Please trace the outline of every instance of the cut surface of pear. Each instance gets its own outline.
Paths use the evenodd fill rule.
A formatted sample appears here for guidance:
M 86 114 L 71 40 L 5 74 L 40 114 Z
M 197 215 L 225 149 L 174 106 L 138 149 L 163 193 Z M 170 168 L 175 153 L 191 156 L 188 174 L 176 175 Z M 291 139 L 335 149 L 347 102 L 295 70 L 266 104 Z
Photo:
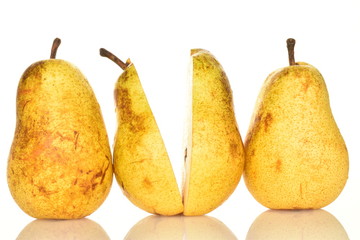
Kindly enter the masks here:
M 83 74 L 73 65 L 67 61 L 56 59 L 50 59 L 34 63 L 25 71 L 21 78 L 18 86 L 16 102 L 16 129 L 8 161 L 7 175 L 9 188 L 14 199 L 23 211 L 35 218 L 66 219 L 82 218 L 94 212 L 103 202 L 109 193 L 112 181 L 112 167 L 110 147 L 100 108 L 93 91 Z
M 269 75 L 264 84 L 259 95 L 245 142 L 246 160 L 244 176 L 245 182 L 249 190 L 257 201 L 269 208 L 276 209 L 316 209 L 324 207 L 336 199 L 344 187 L 348 177 L 349 166 L 347 148 L 338 128 L 331 111 L 328 93 L 323 77 L 317 69 L 307 63 L 294 63 L 294 64 L 276 71 Z
M 191 74 L 191 90 L 189 132 L 186 154 L 186 175 L 183 186 L 183 198 L 182 198 L 164 143 L 134 66 L 130 61 L 123 63 L 108 51 L 101 49 L 101 55 L 111 59 L 124 69 L 115 86 L 115 97 L 118 125 L 114 147 L 114 168 L 116 178 L 124 193 L 135 205 L 148 212 L 163 215 L 173 215 L 182 213 L 186 215 L 203 215 L 213 210 L 225 201 L 233 192 L 239 181 L 243 170 L 244 158 L 243 146 L 235 118 L 232 99 L 232 94 L 228 80 L 221 66 L 209 52 L 201 49 L 192 50 Z

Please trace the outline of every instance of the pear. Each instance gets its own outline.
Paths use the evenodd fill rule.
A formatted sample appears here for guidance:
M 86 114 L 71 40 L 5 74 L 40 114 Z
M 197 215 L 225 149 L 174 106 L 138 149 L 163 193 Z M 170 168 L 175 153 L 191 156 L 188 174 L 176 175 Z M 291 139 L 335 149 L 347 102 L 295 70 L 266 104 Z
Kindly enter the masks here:
M 243 170 L 245 153 L 242 141 L 237 126 L 234 112 L 232 94 L 228 80 L 223 69 L 215 57 L 205 50 L 197 49 L 192 50 L 191 57 L 193 59 L 191 67 L 191 106 L 189 110 L 188 129 L 185 157 L 185 175 L 182 188 L 183 197 L 181 196 L 165 146 L 158 127 L 147 100 L 134 65 L 129 60 L 125 63 L 105 49 L 100 49 L 100 55 L 109 58 L 119 65 L 124 71 L 117 81 L 115 88 L 115 98 L 118 126 L 114 147 L 114 172 L 117 180 L 124 193 L 135 205 L 148 212 L 163 215 L 174 215 L 183 213 L 185 215 L 203 215 L 213 210 L 223 203 L 232 193 L 239 182 Z
M 279 69 L 269 75 L 265 81 L 258 98 L 246 138 L 245 143 L 246 160 L 244 178 L 247 188 L 258 202 L 271 209 L 318 209 L 326 206 L 335 200 L 344 188 L 348 177 L 349 165 L 347 148 L 331 111 L 328 92 L 323 78 L 319 71 L 311 65 L 301 62 L 295 62 L 294 53 L 295 39 L 287 39 L 290 66 Z
M 160 132 L 155 119 L 148 102 L 137 73 L 135 66 L 128 60 L 125 64 L 114 55 L 108 51 L 102 48 L 99 55 L 109 58 L 119 65 L 124 71 L 120 76 L 116 83 L 114 93 L 118 125 L 114 142 L 114 174 L 123 192 L 133 204 L 148 212 L 163 215 L 175 215 L 183 212 L 183 206 L 181 196 L 171 164 Z
M 221 65 L 210 52 L 202 49 L 192 49 L 191 54 L 192 63 L 191 66 L 191 107 L 189 110 L 190 122 L 188 126 L 185 163 L 185 174 L 183 190 L 184 206 L 184 215 L 202 215 L 210 212 L 222 204 L 233 192 L 239 183 L 243 170 L 245 159 L 244 149 L 241 137 L 238 129 L 234 111 L 232 93 L 228 79 Z
M 51 59 L 39 61 L 29 66 L 23 74 L 18 85 L 16 103 L 16 112 L 17 116 L 15 133 L 8 160 L 7 176 L 9 189 L 14 199 L 23 211 L 34 218 L 47 219 L 71 219 L 82 218 L 92 213 L 101 205 L 108 195 L 112 182 L 112 158 L 107 134 L 99 105 L 92 89 L 85 77 L 78 68 L 66 61 L 54 58 L 61 39 L 55 39 L 51 53 Z

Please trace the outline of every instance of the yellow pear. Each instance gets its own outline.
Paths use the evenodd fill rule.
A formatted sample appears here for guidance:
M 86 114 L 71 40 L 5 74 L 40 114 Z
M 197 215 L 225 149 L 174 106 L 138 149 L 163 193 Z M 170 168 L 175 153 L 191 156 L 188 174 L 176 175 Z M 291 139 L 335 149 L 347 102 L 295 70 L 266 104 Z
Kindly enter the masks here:
M 120 76 L 115 86 L 115 100 L 118 125 L 114 145 L 114 171 L 116 178 L 124 193 L 133 204 L 148 212 L 163 215 L 175 215 L 183 212 L 183 206 L 180 193 L 165 146 L 158 127 L 146 97 L 134 65 L 128 61 L 124 63 L 119 59 L 105 49 L 100 49 L 100 54 L 111 59 L 121 67 L 124 71 Z
M 331 112 L 328 93 L 323 77 L 316 68 L 308 64 L 300 62 L 295 63 L 294 52 L 295 39 L 287 39 L 290 66 L 279 69 L 269 75 L 264 84 L 258 98 L 245 142 L 246 161 L 244 176 L 245 182 L 249 190 L 256 200 L 268 208 L 277 209 L 316 209 L 324 207 L 334 201 L 339 195 L 344 187 L 348 177 L 349 164 L 347 148 Z
M 191 67 L 192 71 L 191 92 L 191 108 L 189 109 L 190 121 L 188 129 L 185 163 L 186 166 L 183 190 L 184 206 L 184 215 L 203 215 L 213 210 L 223 203 L 234 191 L 240 180 L 243 169 L 245 159 L 245 155 L 243 145 L 236 121 L 234 111 L 232 93 L 228 79 L 221 65 L 211 53 L 202 49 L 193 49 L 191 53 L 192 63 Z
M 55 39 L 51 53 L 51 59 L 40 61 L 33 64 L 25 71 L 21 78 L 18 86 L 16 103 L 17 113 L 17 119 L 15 133 L 8 160 L 7 176 L 9 189 L 14 199 L 23 211 L 35 218 L 58 219 L 70 219 L 81 218 L 92 213 L 103 203 L 109 192 L 112 182 L 112 169 L 111 154 L 107 135 L 100 108 L 92 89 L 85 77 L 75 66 L 66 61 L 55 58 L 57 48 L 60 43 L 60 39 Z

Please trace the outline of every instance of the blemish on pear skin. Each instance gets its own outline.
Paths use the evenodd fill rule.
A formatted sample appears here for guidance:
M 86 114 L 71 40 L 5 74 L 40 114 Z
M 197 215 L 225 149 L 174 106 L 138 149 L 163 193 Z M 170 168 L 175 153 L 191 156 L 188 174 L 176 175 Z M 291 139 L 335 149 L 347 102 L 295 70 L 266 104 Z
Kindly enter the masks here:
M 79 132 L 75 131 L 74 132 L 74 138 L 75 136 L 74 144 L 74 148 L 76 151 L 78 144 Z
M 272 124 L 273 118 L 271 113 L 267 113 L 265 118 L 264 121 L 264 128 L 265 132 L 267 132 L 271 124 Z
M 229 147 L 229 151 L 232 157 L 231 159 L 234 159 L 239 156 L 239 145 L 235 143 L 230 143 Z
M 125 122 L 130 123 L 130 125 L 129 130 L 133 132 L 144 132 L 146 128 L 144 124 L 145 120 L 143 116 L 137 114 L 132 111 L 132 102 L 127 89 L 121 88 L 119 88 L 115 90 L 114 95 L 115 93 L 116 104 L 117 108 L 121 110 L 120 113 L 120 119 Z
M 281 172 L 282 164 L 282 162 L 279 158 L 276 162 L 275 168 L 276 170 L 276 172 Z
M 33 75 L 38 79 L 39 79 L 43 76 L 42 75 L 40 70 L 44 62 L 43 61 L 39 61 L 35 63 L 34 63 L 27 68 L 23 74 L 21 78 L 24 79 L 29 79 L 27 78 L 31 75 Z
M 28 103 L 32 101 L 30 100 L 26 100 L 22 107 L 22 111 L 24 111 L 25 108 Z
M 152 182 L 146 177 L 143 181 L 145 187 L 148 188 L 152 188 Z
M 255 149 L 252 149 L 251 154 L 250 152 L 250 156 L 255 156 Z

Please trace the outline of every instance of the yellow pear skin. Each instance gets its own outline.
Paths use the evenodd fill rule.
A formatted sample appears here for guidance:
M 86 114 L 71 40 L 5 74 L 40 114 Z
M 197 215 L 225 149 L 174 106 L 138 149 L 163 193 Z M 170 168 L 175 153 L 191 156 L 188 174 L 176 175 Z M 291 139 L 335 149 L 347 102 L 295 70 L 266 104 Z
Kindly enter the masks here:
M 245 166 L 244 179 L 248 189 L 257 201 L 270 209 L 318 209 L 326 206 L 337 198 L 345 186 L 348 176 L 349 164 L 347 148 L 331 112 L 328 93 L 323 77 L 316 68 L 308 64 L 300 62 L 296 63 L 294 57 L 294 50 L 295 40 L 289 38 L 288 42 L 290 66 L 277 70 L 268 76 L 259 95 L 245 142 L 246 162 Z
M 134 65 L 128 61 L 127 63 L 123 63 L 112 54 L 104 49 L 100 49 L 100 54 L 113 60 L 124 69 L 117 82 L 114 90 L 118 126 L 115 138 L 114 147 L 114 171 L 116 178 L 124 193 L 133 204 L 150 213 L 162 215 L 175 215 L 183 212 L 183 207 L 182 200 L 173 170 L 162 138 L 158 127 L 146 97 Z
M 16 129 L 8 160 L 7 176 L 9 189 L 14 199 L 23 211 L 34 218 L 47 219 L 71 219 L 82 218 L 92 213 L 103 203 L 109 192 L 112 182 L 112 169 L 111 154 L 106 131 L 99 106 L 92 89 L 83 74 L 73 65 L 66 61 L 52 58 L 32 64 L 23 74 L 18 85 L 16 104 L 17 113 Z
M 186 152 L 186 171 L 183 188 L 184 208 L 184 215 L 192 216 L 197 215 L 203 215 L 213 210 L 222 204 L 233 192 L 239 183 L 243 170 L 245 158 L 244 148 L 235 117 L 233 102 L 232 93 L 228 79 L 221 65 L 210 52 L 202 49 L 193 49 L 191 53 L 192 63 L 191 107 L 190 109 L 191 113 Z

